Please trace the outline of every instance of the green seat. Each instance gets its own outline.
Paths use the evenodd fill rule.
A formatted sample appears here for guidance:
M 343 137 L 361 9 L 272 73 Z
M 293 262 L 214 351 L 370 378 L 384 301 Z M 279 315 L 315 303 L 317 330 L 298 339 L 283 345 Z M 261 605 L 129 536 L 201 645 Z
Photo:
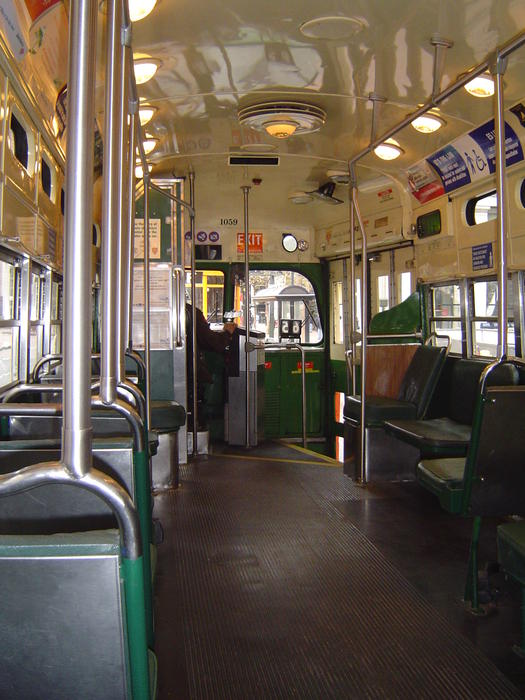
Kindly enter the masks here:
M 473 517 L 473 525 L 465 594 L 465 600 L 471 603 L 473 609 L 478 609 L 477 571 L 477 553 L 482 517 L 493 517 L 511 515 L 525 515 L 525 471 L 522 466 L 523 456 L 525 449 L 525 434 L 522 427 L 523 416 L 525 412 L 525 386 L 489 386 L 487 381 L 482 387 L 476 403 L 471 438 L 466 458 L 423 459 L 417 466 L 417 480 L 422 486 L 438 497 L 441 506 L 450 513 Z M 501 370 L 501 364 L 496 366 Z
M 185 424 L 186 418 L 186 414 L 185 409 L 181 405 L 174 401 L 167 401 L 153 400 L 151 403 L 151 429 L 158 432 L 167 432 L 177 430 Z
M 17 700 L 32 697 L 96 697 L 105 700 L 151 699 L 155 697 L 156 667 L 146 644 L 142 557 L 128 560 L 122 552 L 118 530 L 23 536 L 17 535 L 0 535 L 0 575 L 4 583 L 0 604 L 0 616 L 2 620 L 2 643 L 9 652 L 0 658 L 0 696 Z
M 441 506 L 450 513 L 457 514 L 461 513 L 464 486 L 465 458 L 443 458 L 441 459 L 423 460 L 418 465 L 416 475 L 417 481 L 424 487 L 438 497 Z

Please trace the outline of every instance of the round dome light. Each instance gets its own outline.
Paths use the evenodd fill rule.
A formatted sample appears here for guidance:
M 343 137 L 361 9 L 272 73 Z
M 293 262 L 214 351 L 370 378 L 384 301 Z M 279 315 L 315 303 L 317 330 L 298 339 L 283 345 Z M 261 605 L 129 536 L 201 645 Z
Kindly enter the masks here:
M 419 132 L 424 134 L 428 134 L 432 133 L 436 131 L 440 128 L 445 125 L 445 121 L 441 118 L 433 114 L 425 114 L 418 117 L 411 122 L 412 127 Z
M 154 8 L 156 4 L 157 0 L 129 0 L 129 13 L 131 21 L 135 22 L 145 18 L 145 17 L 149 15 Z
M 139 58 L 134 60 L 134 69 L 136 84 L 139 85 L 147 82 L 153 78 L 159 67 L 160 62 L 150 58 Z
M 494 79 L 488 74 L 483 74 L 478 76 L 464 86 L 466 91 L 471 95 L 482 98 L 492 96 L 494 93 Z
M 280 120 L 266 122 L 264 125 L 266 132 L 271 136 L 275 138 L 282 139 L 287 138 L 296 132 L 298 126 L 297 122 Z
M 148 137 L 143 141 L 143 146 L 145 155 L 147 155 L 153 151 L 156 147 L 158 144 L 158 139 L 148 136 L 150 135 L 145 135 Z
M 240 109 L 238 113 L 239 122 L 242 126 L 246 126 L 259 131 L 264 131 L 277 138 L 285 138 L 290 136 L 311 133 L 319 130 L 326 120 L 326 113 L 320 107 L 298 102 L 270 102 L 256 104 Z
M 143 105 L 139 107 L 139 117 L 141 126 L 145 125 L 152 119 L 154 115 L 158 108 L 148 105 Z
M 399 145 L 394 139 L 387 139 L 386 141 L 380 144 L 374 149 L 374 153 L 380 158 L 384 160 L 393 160 L 399 157 L 404 152 Z

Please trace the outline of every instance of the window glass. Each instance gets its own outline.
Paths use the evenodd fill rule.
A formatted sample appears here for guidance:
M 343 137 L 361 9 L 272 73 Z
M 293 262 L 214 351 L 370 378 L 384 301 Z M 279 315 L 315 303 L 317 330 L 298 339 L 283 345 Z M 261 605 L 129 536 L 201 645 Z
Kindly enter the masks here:
M 389 309 L 390 304 L 389 297 L 389 275 L 380 275 L 377 280 L 378 304 L 378 311 L 381 312 Z
M 50 350 L 51 354 L 61 354 L 61 329 L 60 325 L 54 324 L 50 327 Z
M 31 273 L 31 296 L 30 319 L 33 320 L 39 320 L 41 316 L 41 280 L 39 275 L 35 273 Z
M 431 291 L 432 311 L 430 319 L 431 331 L 439 335 L 443 335 L 450 338 L 450 352 L 460 354 L 462 353 L 462 334 L 461 317 L 460 288 L 458 284 L 434 286 Z
M 496 190 L 475 198 L 468 201 L 466 207 L 466 217 L 467 223 L 471 226 L 480 224 L 497 218 L 497 209 L 498 203 Z
M 0 319 L 5 320 L 11 320 L 15 318 L 15 296 L 17 276 L 15 267 L 13 265 L 0 260 Z
M 341 281 L 332 282 L 332 316 L 333 338 L 334 344 L 343 344 L 344 337 L 343 316 L 342 285 Z
M 18 161 L 27 169 L 29 164 L 29 150 L 27 132 L 21 123 L 14 114 L 11 114 L 10 125 L 9 142 L 10 148 Z
M 59 320 L 61 317 L 61 284 L 53 280 L 51 287 L 51 320 Z
M 410 296 L 411 292 L 411 272 L 407 271 L 400 274 L 399 277 L 399 302 L 403 301 Z
M 473 310 L 472 330 L 473 342 L 473 356 L 497 357 L 498 331 L 498 286 L 496 280 L 479 280 L 472 283 Z M 507 286 L 507 311 L 508 315 L 507 332 L 508 354 L 514 355 L 515 351 L 515 340 L 513 314 L 513 286 L 510 280 Z
M 355 328 L 356 332 L 361 332 L 362 325 L 361 320 L 361 282 L 360 278 L 355 278 L 355 307 L 356 321 Z
M 38 325 L 36 326 L 32 326 L 30 330 L 30 355 L 29 370 L 32 372 L 36 363 L 43 353 L 43 325 Z
M 220 271 L 201 270 L 196 272 L 196 287 L 195 292 L 196 302 L 196 306 L 202 311 L 204 316 L 210 324 L 223 322 L 224 288 L 224 274 Z M 188 301 L 191 297 L 191 275 L 187 271 L 185 283 Z
M 41 180 L 42 188 L 46 195 L 51 199 L 52 191 L 52 173 L 51 168 L 45 158 L 41 158 Z
M 5 386 L 18 379 L 18 357 L 19 327 L 5 327 L 0 329 L 0 386 Z
M 312 284 L 303 274 L 288 270 L 250 270 L 250 327 L 265 333 L 266 342 L 279 342 L 279 319 L 292 319 L 301 321 L 301 333 L 300 342 L 304 344 L 315 344 L 322 341 L 323 336 L 315 293 Z M 244 293 L 244 283 L 239 278 L 235 283 L 235 293 L 234 310 L 239 313 L 238 324 L 245 327 Z

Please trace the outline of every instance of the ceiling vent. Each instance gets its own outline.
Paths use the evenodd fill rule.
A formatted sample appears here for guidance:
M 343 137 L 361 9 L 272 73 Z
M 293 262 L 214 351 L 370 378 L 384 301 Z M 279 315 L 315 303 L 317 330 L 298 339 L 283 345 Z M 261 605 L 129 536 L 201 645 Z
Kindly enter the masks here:
M 350 175 L 348 171 L 342 170 L 327 170 L 327 177 L 333 182 L 340 185 L 348 185 L 350 182 Z
M 296 102 L 269 102 L 252 105 L 239 110 L 238 115 L 239 122 L 242 126 L 246 126 L 259 131 L 264 131 L 277 138 L 286 138 L 292 135 L 300 135 L 317 131 L 322 127 L 326 120 L 326 112 L 318 107 L 304 103 Z
M 279 156 L 272 155 L 250 154 L 235 154 L 229 155 L 228 162 L 229 166 L 279 166 Z

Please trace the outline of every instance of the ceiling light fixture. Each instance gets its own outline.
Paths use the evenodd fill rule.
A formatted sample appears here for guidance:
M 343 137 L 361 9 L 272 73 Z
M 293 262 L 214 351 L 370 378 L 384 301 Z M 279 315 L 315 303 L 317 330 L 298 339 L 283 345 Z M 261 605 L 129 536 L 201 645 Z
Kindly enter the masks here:
M 357 18 L 344 16 L 323 16 L 304 22 L 299 28 L 300 32 L 308 38 L 330 40 L 334 41 L 351 38 L 361 31 L 365 25 L 363 21 Z
M 160 62 L 150 58 L 143 57 L 134 59 L 134 69 L 136 84 L 141 85 L 151 80 L 159 68 Z
M 294 135 L 301 135 L 319 130 L 326 120 L 326 113 L 321 108 L 308 104 L 296 102 L 272 102 L 252 105 L 239 110 L 238 115 L 240 124 L 259 131 L 264 131 L 274 137 L 282 139 Z
M 412 127 L 419 132 L 425 134 L 433 133 L 446 124 L 444 120 L 436 115 L 431 113 L 427 113 L 418 117 L 411 122 Z
M 135 22 L 145 18 L 145 17 L 149 15 L 154 8 L 156 4 L 157 0 L 129 0 L 129 13 L 131 21 Z
M 156 147 L 158 144 L 158 139 L 151 137 L 148 135 L 145 136 L 147 137 L 143 142 L 143 147 L 145 155 L 147 155 L 153 151 Z
M 403 149 L 399 145 L 394 139 L 387 139 L 386 141 L 380 144 L 374 149 L 374 153 L 380 158 L 384 160 L 393 160 L 397 158 L 404 153 Z
M 139 107 L 139 117 L 141 126 L 145 125 L 152 119 L 154 115 L 158 108 L 148 105 L 143 105 Z
M 278 120 L 265 122 L 264 127 L 267 133 L 272 137 L 282 139 L 287 138 L 296 132 L 298 124 L 292 121 Z
M 464 87 L 467 92 L 473 96 L 483 98 L 492 96 L 494 93 L 494 79 L 487 73 L 478 76 L 466 84 Z

